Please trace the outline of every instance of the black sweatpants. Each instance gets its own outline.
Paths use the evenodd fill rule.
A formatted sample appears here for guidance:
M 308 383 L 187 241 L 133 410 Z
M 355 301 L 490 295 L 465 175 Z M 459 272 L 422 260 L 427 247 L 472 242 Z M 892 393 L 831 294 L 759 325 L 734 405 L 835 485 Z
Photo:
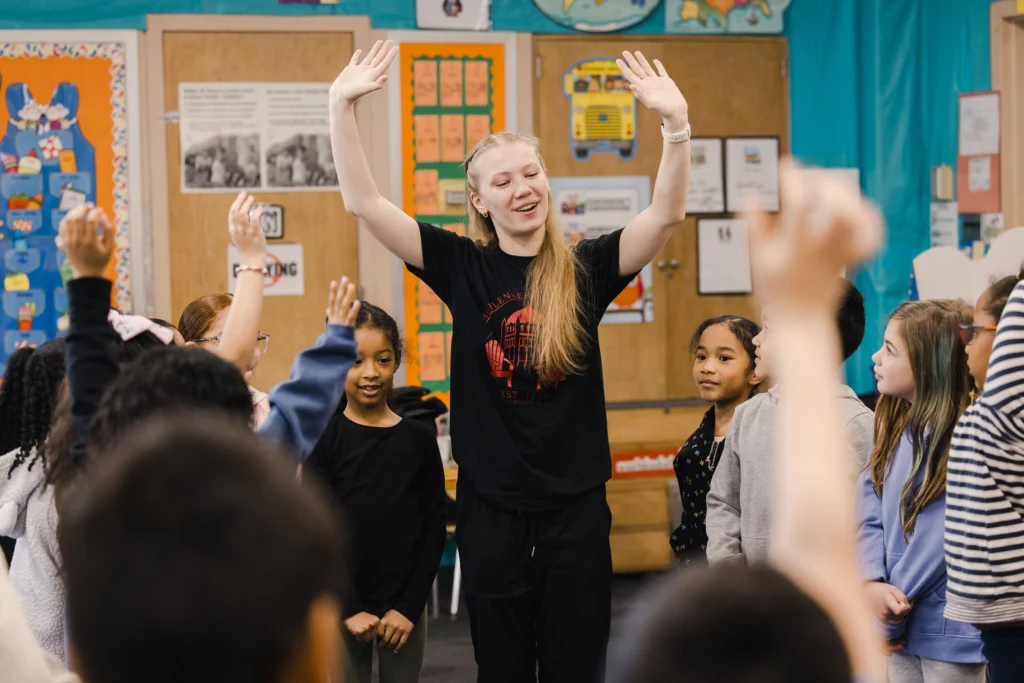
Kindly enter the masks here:
M 603 487 L 582 495 L 555 512 L 519 512 L 497 509 L 477 497 L 469 485 L 458 485 L 459 515 L 457 537 L 478 673 L 478 683 L 524 683 L 538 681 L 542 683 L 602 683 L 604 676 L 610 625 L 612 571 L 609 538 L 611 516 Z
M 1024 679 L 1024 625 L 1005 628 L 994 628 L 990 630 L 983 630 L 981 634 L 982 639 L 983 653 L 989 663 L 989 674 L 991 683 L 1018 683 Z

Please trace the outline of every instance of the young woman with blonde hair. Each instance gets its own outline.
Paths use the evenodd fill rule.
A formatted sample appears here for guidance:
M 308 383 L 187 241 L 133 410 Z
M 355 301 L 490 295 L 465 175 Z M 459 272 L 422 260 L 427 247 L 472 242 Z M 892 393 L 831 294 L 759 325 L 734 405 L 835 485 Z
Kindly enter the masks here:
M 549 183 L 537 139 L 508 131 L 491 134 L 475 146 L 466 159 L 470 227 L 475 241 L 412 219 L 378 193 L 360 143 L 353 106 L 359 98 L 382 88 L 398 48 L 378 42 L 362 60 L 358 51 L 331 87 L 330 108 L 333 154 L 346 209 L 446 303 L 453 314 L 452 371 L 453 454 L 460 464 L 458 539 L 480 681 L 536 681 L 593 681 L 603 673 L 610 621 L 610 515 L 603 488 L 611 473 L 598 328 L 604 309 L 665 244 L 685 215 L 690 159 L 688 107 L 681 93 L 657 59 L 652 67 L 641 53 L 624 53 L 618 64 L 638 100 L 662 117 L 665 142 L 651 205 L 621 230 L 570 247 L 551 204 Z

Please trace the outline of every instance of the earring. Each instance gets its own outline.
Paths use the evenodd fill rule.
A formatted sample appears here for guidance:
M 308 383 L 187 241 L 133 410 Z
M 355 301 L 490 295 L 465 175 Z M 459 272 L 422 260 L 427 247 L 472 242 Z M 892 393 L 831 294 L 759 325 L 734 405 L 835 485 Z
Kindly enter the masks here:
M 480 213 L 484 219 L 488 218 L 488 212 L 484 211 Z

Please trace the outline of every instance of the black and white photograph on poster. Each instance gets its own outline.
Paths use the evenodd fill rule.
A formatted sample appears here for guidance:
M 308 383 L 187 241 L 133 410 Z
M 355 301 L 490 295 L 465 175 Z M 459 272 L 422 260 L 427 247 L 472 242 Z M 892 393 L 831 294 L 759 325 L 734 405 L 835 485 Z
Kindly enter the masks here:
M 260 142 L 258 134 L 247 135 L 217 135 L 198 141 L 185 151 L 183 161 L 184 187 L 196 191 L 206 190 L 219 191 L 227 191 L 245 188 L 259 188 L 261 184 L 260 168 L 258 163 Z
M 323 187 L 334 189 L 338 188 L 338 180 L 331 152 L 330 138 L 329 134 L 296 134 L 268 146 L 266 157 L 266 168 L 267 186 L 273 188 L 300 188 Z
M 179 87 L 181 170 L 181 186 L 184 193 L 207 192 L 232 192 L 241 189 L 259 190 L 262 186 L 260 168 L 261 137 L 260 126 L 263 93 L 258 84 L 204 83 L 182 83 Z
M 266 186 L 270 188 L 297 190 L 337 190 L 338 182 L 331 151 L 328 100 L 329 83 L 282 83 L 266 85 L 265 166 Z
M 337 191 L 338 183 L 330 143 L 328 100 L 329 83 L 183 83 L 179 85 L 182 193 L 235 192 L 239 190 Z

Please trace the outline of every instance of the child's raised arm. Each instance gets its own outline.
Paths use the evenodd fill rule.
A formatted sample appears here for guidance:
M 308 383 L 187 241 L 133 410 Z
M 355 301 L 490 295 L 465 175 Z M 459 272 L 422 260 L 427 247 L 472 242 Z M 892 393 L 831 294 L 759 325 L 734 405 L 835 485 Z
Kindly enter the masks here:
M 327 330 L 317 340 L 313 346 L 302 351 L 294 361 L 289 379 L 275 386 L 269 394 L 270 413 L 259 431 L 260 435 L 271 440 L 291 453 L 294 461 L 299 464 L 310 454 L 327 426 L 342 396 L 348 371 L 357 358 L 353 327 L 360 307 L 356 297 L 356 286 L 343 277 L 340 283 L 331 281 L 327 312 Z
M 264 293 L 264 276 L 266 267 L 267 245 L 260 221 L 263 211 L 262 207 L 253 210 L 254 197 L 242 191 L 230 207 L 228 218 L 228 228 L 231 241 L 239 253 L 240 267 L 236 277 L 236 289 L 221 336 L 219 345 L 213 349 L 214 353 L 235 365 L 244 373 L 248 370 L 253 354 L 253 347 L 259 334 Z
M 103 275 L 114 248 L 114 230 L 102 209 L 84 205 L 69 212 L 60 223 L 58 245 L 65 251 L 75 277 L 67 285 L 70 326 L 67 336 L 67 374 L 71 403 L 71 418 L 73 433 L 70 455 L 73 460 L 80 458 L 86 451 L 89 425 L 106 388 L 117 376 L 119 369 L 119 350 L 116 332 L 108 322 L 112 285 Z
M 749 216 L 756 290 L 773 309 L 779 377 L 786 393 L 780 404 L 780 435 L 777 456 L 775 505 L 770 560 L 828 612 L 847 646 L 855 677 L 884 681 L 881 642 L 863 596 L 855 542 L 855 489 L 849 478 L 848 445 L 838 404 L 829 398 L 834 394 L 834 372 L 841 359 L 833 313 L 839 272 L 872 256 L 880 245 L 882 228 L 877 212 L 849 185 L 796 167 L 789 161 L 781 168 L 782 212 L 775 226 L 767 214 L 756 211 Z

